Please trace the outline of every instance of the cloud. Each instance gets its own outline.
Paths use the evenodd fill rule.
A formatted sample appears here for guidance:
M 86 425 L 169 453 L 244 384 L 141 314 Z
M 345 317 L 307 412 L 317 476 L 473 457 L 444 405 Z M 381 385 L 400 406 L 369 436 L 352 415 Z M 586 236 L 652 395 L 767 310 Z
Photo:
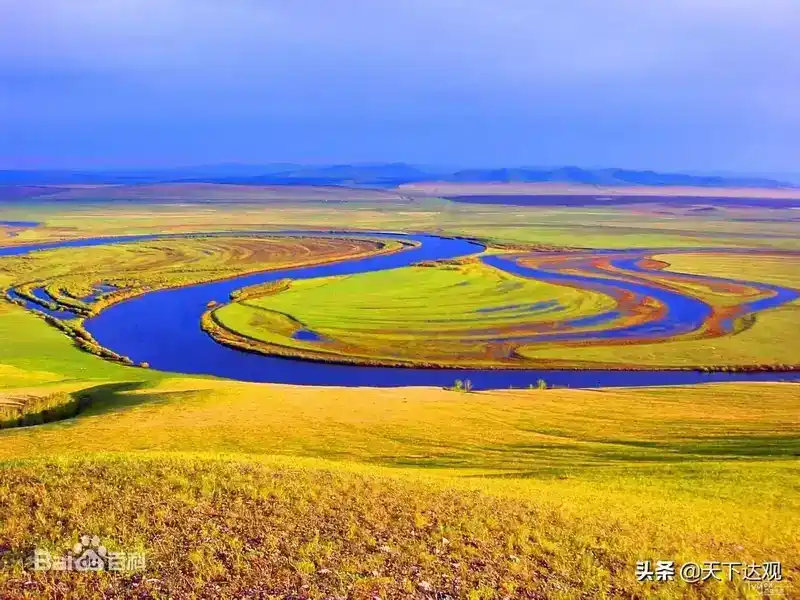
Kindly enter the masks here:
M 313 59 L 324 64 L 345 56 L 366 65 L 379 59 L 419 66 L 426 62 L 436 65 L 531 74 L 546 71 L 588 75 L 665 66 L 690 57 L 700 65 L 707 59 L 698 51 L 768 54 L 789 49 L 800 20 L 800 6 L 792 0 L 766 0 L 758 4 L 733 0 L 674 0 L 668 3 L 646 3 L 629 0 L 610 0 L 600 3 L 589 0 L 494 0 L 405 0 L 401 2 L 376 2 L 372 0 L 226 0 L 29 0 L 25 4 L 4 0 L 0 7 L 4 25 L 0 56 L 34 61 L 55 59 L 90 66 L 136 69 L 149 68 L 255 68 Z
M 537 123 L 543 119 L 582 124 L 598 118 L 621 122 L 659 120 L 701 127 L 705 119 L 711 128 L 751 124 L 750 137 L 760 129 L 770 134 L 785 124 L 799 127 L 791 98 L 800 98 L 800 4 L 794 0 L 673 0 L 664 3 L 627 0 L 400 0 L 69 0 L 0 0 L 0 77 L 7 92 L 0 94 L 0 107 L 18 121 L 14 129 L 22 134 L 24 121 L 68 125 L 91 119 L 173 122 L 294 120 L 309 127 L 335 123 L 430 123 L 431 119 Z

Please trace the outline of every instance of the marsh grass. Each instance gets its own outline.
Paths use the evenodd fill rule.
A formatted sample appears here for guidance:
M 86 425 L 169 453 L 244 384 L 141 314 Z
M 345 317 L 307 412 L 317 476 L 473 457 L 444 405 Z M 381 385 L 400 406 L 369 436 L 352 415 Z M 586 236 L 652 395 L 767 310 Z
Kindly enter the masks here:
M 529 388 L 530 389 L 544 390 L 548 389 L 548 385 L 545 379 L 539 378 L 541 379 L 538 379 L 535 385 L 530 383 Z
M 534 326 L 550 327 L 552 320 L 577 319 L 614 309 L 615 303 L 611 297 L 592 291 L 560 286 L 520 277 L 470 259 L 345 276 L 296 281 L 278 293 L 255 295 L 215 310 L 214 317 L 219 328 L 214 334 L 215 339 L 247 350 L 322 361 L 388 366 L 513 368 L 531 365 L 515 353 L 514 336 L 522 336 Z M 324 345 L 299 339 L 292 334 L 302 326 L 326 338 Z
M 753 370 L 769 370 L 782 371 L 797 370 L 800 351 L 800 299 L 776 308 L 762 311 L 739 320 L 733 334 L 710 339 L 677 338 L 664 343 L 651 343 L 610 346 L 574 346 L 567 348 L 554 347 L 530 349 L 530 355 L 544 359 L 581 361 L 587 367 L 607 368 L 633 364 L 653 368 L 673 366 L 711 372 L 731 372 Z M 800 290 L 800 265 L 797 257 L 771 255 L 767 253 L 755 253 L 743 259 L 742 255 L 718 253 L 678 254 L 655 255 L 670 265 L 669 271 L 762 282 Z M 725 304 L 725 300 L 706 291 L 702 296 L 707 302 Z
M 11 288 L 22 297 L 51 310 L 64 309 L 74 311 L 84 316 L 91 316 L 110 305 L 155 289 L 190 285 L 273 269 L 324 263 L 346 258 L 366 257 L 373 254 L 394 252 L 402 247 L 398 242 L 316 237 L 232 236 L 192 237 L 119 243 L 89 248 L 64 248 L 40 251 L 27 255 L 3 258 L 0 262 L 0 288 Z M 102 293 L 91 302 L 78 300 L 93 295 L 99 285 L 112 285 L 112 291 Z M 41 288 L 49 295 L 47 300 L 37 297 L 34 292 Z

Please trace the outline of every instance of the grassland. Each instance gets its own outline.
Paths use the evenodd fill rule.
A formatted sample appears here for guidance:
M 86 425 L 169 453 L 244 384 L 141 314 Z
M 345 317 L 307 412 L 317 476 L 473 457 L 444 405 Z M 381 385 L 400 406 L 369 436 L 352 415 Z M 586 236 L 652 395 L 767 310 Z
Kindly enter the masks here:
M 43 320 L 15 305 L 0 302 L 0 338 L 3 342 L 0 346 L 0 390 L 11 388 L 26 388 L 43 384 L 93 380 L 144 380 L 159 376 L 146 370 L 127 368 L 78 350 L 58 329 L 48 326 Z
M 583 253 L 518 255 L 518 263 L 550 272 L 591 276 L 589 283 L 551 283 L 505 272 L 474 259 L 417 266 L 388 272 L 294 282 L 260 297 L 253 293 L 226 306 L 214 308 L 204 320 L 204 328 L 218 341 L 239 348 L 265 353 L 327 361 L 396 366 L 426 366 L 528 368 L 626 368 L 784 369 L 797 364 L 798 300 L 752 315 L 749 305 L 774 296 L 774 290 L 749 282 L 734 283 L 734 265 L 746 256 L 751 266 L 743 272 L 756 281 L 779 282 L 788 289 L 800 289 L 798 278 L 785 272 L 800 273 L 797 254 L 746 254 L 717 252 L 654 255 L 646 260 L 660 268 L 641 272 L 614 267 L 614 254 L 596 255 Z M 621 283 L 628 281 L 648 285 L 651 290 L 665 289 L 709 305 L 711 314 L 693 331 L 673 334 L 664 323 L 673 307 L 646 293 L 632 293 Z M 605 337 L 597 334 L 650 323 L 654 335 Z M 606 281 L 601 288 L 590 281 Z
M 0 588 L 39 597 L 60 583 L 91 597 L 137 586 L 143 594 L 253 597 L 297 593 L 314 597 L 433 597 L 435 592 L 461 597 L 645 597 L 759 597 L 745 585 L 642 585 L 633 578 L 633 564 L 640 559 L 783 561 L 786 592 L 796 589 L 800 522 L 796 495 L 788 493 L 800 480 L 796 462 L 800 408 L 796 384 L 747 384 L 647 390 L 488 392 L 466 394 L 426 388 L 394 390 L 283 387 L 179 378 L 153 384 L 92 386 L 83 391 L 93 399 L 87 411 L 73 421 L 2 432 L 0 438 L 3 475 L 0 496 L 7 519 L 0 524 L 9 561 L 36 543 L 55 550 L 70 547 L 81 532 L 98 533 L 119 548 L 146 551 L 150 566 L 147 573 L 92 579 L 36 574 L 31 584 L 18 566 L 0 572 Z
M 615 308 L 614 299 L 599 293 L 559 286 L 514 276 L 474 260 L 453 263 L 409 267 L 397 270 L 293 282 L 287 290 L 230 304 L 214 311 L 214 319 L 226 329 L 261 345 L 268 352 L 328 360 L 389 364 L 497 366 L 515 363 L 509 338 L 552 319 L 578 319 Z M 297 332 L 309 329 L 323 338 L 323 342 L 296 339 Z
M 273 597 L 434 598 L 437 592 L 458 598 L 549 597 L 758 598 L 762 595 L 745 583 L 641 584 L 633 576 L 635 562 L 642 559 L 755 561 L 782 560 L 785 580 L 780 588 L 788 598 L 798 592 L 800 516 L 798 503 L 800 399 L 798 384 L 738 384 L 654 389 L 507 391 L 464 393 L 428 388 L 378 389 L 302 388 L 177 377 L 110 364 L 74 349 L 68 339 L 18 307 L 8 305 L 0 316 L 0 326 L 38 333 L 16 347 L 0 346 L 3 398 L 64 393 L 83 400 L 82 414 L 67 421 L 0 431 L 0 537 L 3 541 L 0 591 L 8 597 L 104 597 L 136 593 L 144 597 Z M 63 553 L 82 533 L 98 534 L 112 550 L 143 551 L 147 556 L 147 571 L 94 577 L 23 572 L 20 562 L 35 546 Z M 42 361 L 52 369 L 45 374 L 30 370 Z
M 598 203 L 621 196 L 644 196 L 680 198 L 685 197 L 695 198 L 701 201 L 705 199 L 800 199 L 800 190 L 788 188 L 718 187 L 700 187 L 673 185 L 623 185 L 607 184 L 601 185 L 558 182 L 486 182 L 482 183 L 434 182 L 423 182 L 401 185 L 397 190 L 410 194 L 418 193 L 423 195 L 447 197 L 458 196 L 552 196 L 556 195 L 596 197 Z
M 800 352 L 800 301 L 794 301 L 780 307 L 759 312 L 748 326 L 732 335 L 723 336 L 712 339 L 687 337 L 672 340 L 667 343 L 587 347 L 575 346 L 568 348 L 540 348 L 536 350 L 536 357 L 548 359 L 570 359 L 603 366 L 634 364 L 654 366 L 673 366 L 696 367 L 726 365 L 738 366 L 795 363 Z M 701 274 L 740 280 L 758 281 L 800 290 L 800 269 L 795 258 L 781 256 L 750 254 L 746 256 L 704 253 L 659 255 L 655 257 L 668 263 L 670 272 Z M 703 289 L 702 296 L 707 300 L 723 307 L 742 299 Z
M 7 243 L 19 244 L 44 239 L 62 239 L 90 235 L 126 235 L 135 233 L 281 229 L 303 228 L 423 231 L 492 239 L 498 241 L 598 248 L 667 247 L 745 247 L 800 249 L 797 211 L 788 209 L 710 208 L 707 202 L 697 206 L 647 205 L 635 207 L 604 206 L 590 207 L 538 207 L 478 205 L 448 202 L 434 197 L 394 198 L 387 196 L 343 199 L 341 192 L 315 192 L 314 201 L 295 197 L 291 190 L 281 193 L 273 189 L 249 192 L 248 198 L 230 196 L 222 203 L 207 200 L 214 195 L 210 191 L 184 190 L 181 203 L 174 201 L 176 190 L 171 188 L 160 193 L 153 191 L 146 200 L 137 199 L 135 189 L 126 196 L 118 190 L 118 200 L 131 199 L 111 205 L 96 198 L 81 198 L 77 191 L 70 199 L 57 202 L 44 200 L 18 208 L 12 203 L 0 205 L 0 219 L 42 221 L 42 226 L 21 231 Z
M 78 415 L 84 406 L 79 398 L 74 396 L 72 386 L 66 384 L 28 390 L 24 389 L 16 389 L 9 393 L 0 392 L 0 429 L 30 426 L 67 419 Z
M 4 258 L 0 266 L 0 286 L 14 289 L 33 300 L 38 300 L 32 291 L 43 287 L 53 301 L 65 308 L 89 311 L 94 304 L 106 305 L 119 297 L 128 297 L 151 290 L 222 279 L 259 271 L 302 266 L 396 250 L 400 245 L 394 242 L 373 242 L 368 240 L 317 238 L 241 237 L 222 236 L 218 237 L 183 238 L 124 243 L 88 248 L 69 248 L 39 251 L 25 256 Z M 82 300 L 95 295 L 98 285 L 115 287 L 92 300 Z
M 0 431 L 0 598 L 422 598 L 761 598 L 764 594 L 741 580 L 697 584 L 636 582 L 633 569 L 637 560 L 782 562 L 784 579 L 773 591 L 788 598 L 800 596 L 800 435 L 800 387 L 797 383 L 739 384 L 652 389 L 502 391 L 467 393 L 428 388 L 372 389 L 312 388 L 252 384 L 178 376 L 114 364 L 78 350 L 66 336 L 16 305 L 0 302 L 0 409 L 35 415 L 49 408 L 79 403 L 79 415 L 61 421 Z M 390 206 L 375 198 L 347 204 L 260 202 L 257 194 L 247 202 L 216 204 L 68 204 L 0 209 L 0 219 L 44 221 L 44 226 L 16 231 L 3 245 L 98 235 L 310 227 L 422 230 L 489 237 L 498 242 L 608 247 L 729 246 L 763 248 L 800 248 L 791 214 L 733 212 L 644 214 L 607 207 L 589 210 L 453 206 L 432 198 Z M 233 241 L 205 260 L 212 241 L 124 244 L 102 257 L 103 248 L 42 253 L 27 259 L 0 259 L 3 288 L 39 280 L 77 296 L 114 276 L 148 285 L 176 284 L 188 277 L 216 277 L 265 264 L 242 256 Z M 405 283 L 391 323 L 415 331 L 429 326 L 405 310 L 403 301 L 436 319 L 436 307 L 419 302 L 423 291 L 449 297 L 448 318 L 461 314 L 468 329 L 480 296 L 495 308 L 549 295 L 545 285 L 530 283 L 513 303 L 498 274 L 471 262 L 439 273 L 425 266 L 396 273 Z M 97 534 L 111 550 L 144 551 L 148 567 L 141 573 L 81 575 L 23 571 L 23 562 L 36 547 L 65 553 L 82 534 Z M 661 256 L 673 269 L 797 287 L 795 272 L 779 260 L 730 259 L 698 254 Z M 759 331 L 758 352 L 792 349 L 796 313 L 768 314 L 736 338 Z M 325 281 L 347 300 L 368 307 L 367 291 L 392 299 L 385 280 L 365 288 L 353 278 Z M 574 291 L 567 304 L 579 315 L 605 300 Z M 519 326 L 513 310 L 481 313 L 494 327 Z M 342 307 L 328 307 L 314 319 L 343 319 Z M 312 294 L 294 281 L 288 293 Z M 286 305 L 289 313 L 314 307 Z
M 17 257 L 6 257 L 0 264 L 0 290 L 5 289 L 5 299 L 30 308 L 41 314 L 50 323 L 71 337 L 84 350 L 113 361 L 132 364 L 131 360 L 99 345 L 82 325 L 84 319 L 117 302 L 155 290 L 218 280 L 266 270 L 310 265 L 395 251 L 401 247 L 400 243 L 352 239 L 248 236 L 240 237 L 184 237 L 159 241 L 121 243 L 89 248 L 67 248 L 40 251 Z M 68 313 L 51 313 L 64 310 Z

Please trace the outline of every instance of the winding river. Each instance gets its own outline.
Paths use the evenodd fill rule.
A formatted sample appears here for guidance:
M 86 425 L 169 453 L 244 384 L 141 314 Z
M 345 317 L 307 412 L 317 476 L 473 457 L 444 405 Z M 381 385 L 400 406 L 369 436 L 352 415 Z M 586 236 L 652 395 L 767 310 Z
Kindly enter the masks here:
M 318 266 L 277 270 L 181 288 L 159 290 L 110 306 L 84 324 L 101 345 L 138 363 L 147 361 L 153 369 L 186 374 L 209 375 L 245 381 L 327 386 L 449 386 L 457 379 L 469 379 L 475 389 L 494 389 L 529 386 L 541 378 L 556 386 L 583 387 L 671 385 L 729 381 L 760 381 L 800 379 L 799 372 L 705 373 L 693 371 L 531 370 L 487 370 L 399 368 L 329 364 L 246 353 L 218 344 L 200 329 L 200 317 L 210 301 L 227 302 L 231 292 L 243 287 L 286 278 L 301 279 L 353 274 L 404 267 L 421 261 L 450 259 L 479 253 L 484 247 L 471 241 L 428 235 L 413 235 L 390 233 L 323 233 L 322 232 L 259 232 L 266 234 L 339 235 L 388 238 L 419 242 L 414 246 L 392 254 L 349 260 Z M 638 283 L 622 283 L 637 293 L 657 294 L 670 308 L 667 318 L 655 327 L 660 333 L 692 330 L 703 318 L 708 306 L 699 301 L 687 301 L 685 296 Z M 0 257 L 24 254 L 38 250 L 71 247 L 82 247 L 174 237 L 166 235 L 141 235 L 110 238 L 85 239 L 26 246 L 0 248 Z M 523 275 L 555 281 L 563 278 L 556 273 L 531 269 L 499 257 L 485 257 L 486 263 Z M 796 291 L 779 288 L 780 293 L 757 306 L 759 310 L 776 306 L 797 298 Z M 625 266 L 634 271 L 641 267 L 630 255 Z

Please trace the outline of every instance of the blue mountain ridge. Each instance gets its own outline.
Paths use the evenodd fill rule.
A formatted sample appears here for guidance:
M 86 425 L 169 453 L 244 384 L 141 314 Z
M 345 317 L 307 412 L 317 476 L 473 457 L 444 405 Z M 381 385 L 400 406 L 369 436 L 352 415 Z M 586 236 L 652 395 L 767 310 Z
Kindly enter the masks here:
M 725 175 L 702 175 L 616 168 L 588 169 L 572 166 L 549 168 L 529 167 L 441 170 L 401 163 L 306 165 L 287 163 L 276 163 L 265 165 L 248 165 L 228 164 L 162 169 L 122 170 L 0 170 L 0 185 L 35 185 L 206 183 L 253 185 L 321 185 L 390 187 L 405 184 L 431 181 L 465 183 L 541 183 L 546 182 L 614 186 L 622 185 L 773 188 L 797 188 L 792 183 L 764 177 Z

